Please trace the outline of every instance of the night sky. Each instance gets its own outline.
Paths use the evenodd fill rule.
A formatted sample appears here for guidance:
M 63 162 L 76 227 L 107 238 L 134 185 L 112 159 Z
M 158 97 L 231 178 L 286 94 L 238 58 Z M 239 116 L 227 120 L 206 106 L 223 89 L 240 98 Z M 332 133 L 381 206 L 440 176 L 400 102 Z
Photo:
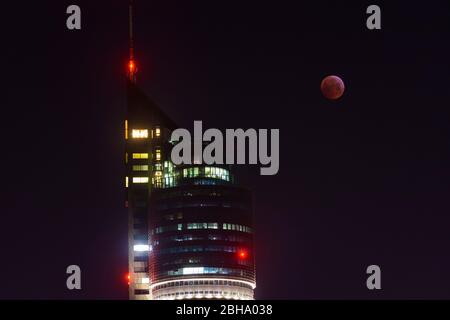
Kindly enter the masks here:
M 280 128 L 280 172 L 274 176 L 259 176 L 259 166 L 237 166 L 235 171 L 239 182 L 255 191 L 257 299 L 335 299 L 450 298 L 450 2 L 446 1 L 399 1 L 392 3 L 349 1 L 246 2 L 240 1 L 136 1 L 135 34 L 139 84 L 180 126 L 191 129 L 194 120 L 203 120 L 204 128 Z M 2 199 L 0 239 L 0 299 L 127 299 L 127 213 L 124 207 L 123 121 L 125 112 L 125 69 L 128 51 L 128 1 L 75 1 L 12 1 L 1 4 L 2 118 Z M 337 73 L 346 83 L 346 92 L 339 101 L 327 101 L 319 91 L 322 77 Z M 82 291 L 66 290 L 66 266 L 77 263 L 82 268 Z M 82 31 L 66 30 L 66 6 L 77 3 L 82 9 Z M 373 263 L 382 267 L 382 291 L 369 291 L 366 287 L 366 268 Z M 365 27 L 368 4 L 380 4 L 382 12 L 382 30 L 370 31 Z

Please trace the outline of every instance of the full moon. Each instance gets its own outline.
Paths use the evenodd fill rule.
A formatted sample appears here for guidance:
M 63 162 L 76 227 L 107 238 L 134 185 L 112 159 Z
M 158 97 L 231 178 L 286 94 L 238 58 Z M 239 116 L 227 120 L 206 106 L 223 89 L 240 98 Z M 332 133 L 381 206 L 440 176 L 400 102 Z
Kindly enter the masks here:
M 324 78 L 321 83 L 321 90 L 324 96 L 330 100 L 334 100 L 338 99 L 343 95 L 345 88 L 345 87 L 344 83 L 340 77 L 333 75 L 331 75 Z

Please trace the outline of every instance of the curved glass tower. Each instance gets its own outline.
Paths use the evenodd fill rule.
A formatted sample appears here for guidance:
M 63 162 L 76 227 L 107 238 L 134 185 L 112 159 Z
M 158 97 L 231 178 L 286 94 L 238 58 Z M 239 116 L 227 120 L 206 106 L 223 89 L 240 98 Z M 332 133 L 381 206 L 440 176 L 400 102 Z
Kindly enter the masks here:
M 229 299 L 253 299 L 253 290 L 255 286 L 255 272 L 253 252 L 252 201 L 250 192 L 233 184 L 231 175 L 227 168 L 216 166 L 200 166 L 195 166 L 176 168 L 177 185 L 172 188 L 155 190 L 150 200 L 149 222 L 151 251 L 150 262 L 151 295 L 153 299 L 200 299 L 204 298 Z
M 255 286 L 255 270 L 254 257 L 252 196 L 250 191 L 235 184 L 233 176 L 228 166 L 220 165 L 203 165 L 175 166 L 170 159 L 170 153 L 173 145 L 170 140 L 171 133 L 177 126 L 157 105 L 142 92 L 133 81 L 128 81 L 127 117 L 125 121 L 126 161 L 126 205 L 128 209 L 129 225 L 129 299 L 252 299 Z

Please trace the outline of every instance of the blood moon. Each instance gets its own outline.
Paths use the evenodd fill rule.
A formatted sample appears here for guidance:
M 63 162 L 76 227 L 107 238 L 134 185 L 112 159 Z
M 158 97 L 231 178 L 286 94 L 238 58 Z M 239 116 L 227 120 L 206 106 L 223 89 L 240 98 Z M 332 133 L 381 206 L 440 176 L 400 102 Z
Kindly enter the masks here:
M 345 90 L 345 86 L 344 83 L 341 78 L 335 75 L 329 75 L 322 80 L 321 85 L 321 90 L 324 96 L 329 99 L 331 100 L 335 100 L 340 98 L 343 94 Z

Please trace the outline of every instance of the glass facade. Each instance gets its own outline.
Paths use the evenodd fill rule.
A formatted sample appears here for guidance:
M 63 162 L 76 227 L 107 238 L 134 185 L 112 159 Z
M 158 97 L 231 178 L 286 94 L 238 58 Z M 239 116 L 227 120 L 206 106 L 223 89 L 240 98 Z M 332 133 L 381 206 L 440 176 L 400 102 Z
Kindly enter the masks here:
M 203 229 L 219 229 L 219 225 L 223 230 L 230 230 L 249 233 L 252 233 L 252 228 L 243 225 L 226 223 L 220 224 L 216 222 L 212 223 L 203 222 L 201 223 L 192 223 L 182 224 L 170 225 L 158 227 L 150 231 L 153 234 L 158 234 L 172 231 L 177 230 L 182 230 Z
M 253 252 L 254 248 L 253 240 L 251 192 L 233 184 L 209 185 L 182 184 L 175 188 L 155 191 L 150 202 L 150 214 L 149 219 L 150 239 L 153 249 L 150 255 L 150 278 L 154 279 L 156 283 L 186 279 L 193 276 L 206 280 L 211 277 L 218 277 L 222 280 L 230 278 L 255 284 L 255 269 Z M 244 299 L 253 299 L 253 289 L 242 289 L 239 294 L 228 287 L 225 292 L 221 286 L 216 286 L 221 288 L 219 295 L 223 298 Z M 182 294 L 177 289 L 171 288 L 171 296 L 152 289 L 152 298 L 157 299 L 195 299 L 199 297 Z M 192 168 L 183 168 L 183 172 L 194 177 L 201 174 L 199 166 Z M 193 292 L 200 290 L 201 285 L 191 284 Z
M 208 178 L 219 179 L 227 181 L 230 181 L 230 175 L 229 170 L 224 168 L 218 167 L 214 167 L 206 166 L 200 167 L 196 166 L 198 167 L 183 168 L 183 177 L 186 178 Z

